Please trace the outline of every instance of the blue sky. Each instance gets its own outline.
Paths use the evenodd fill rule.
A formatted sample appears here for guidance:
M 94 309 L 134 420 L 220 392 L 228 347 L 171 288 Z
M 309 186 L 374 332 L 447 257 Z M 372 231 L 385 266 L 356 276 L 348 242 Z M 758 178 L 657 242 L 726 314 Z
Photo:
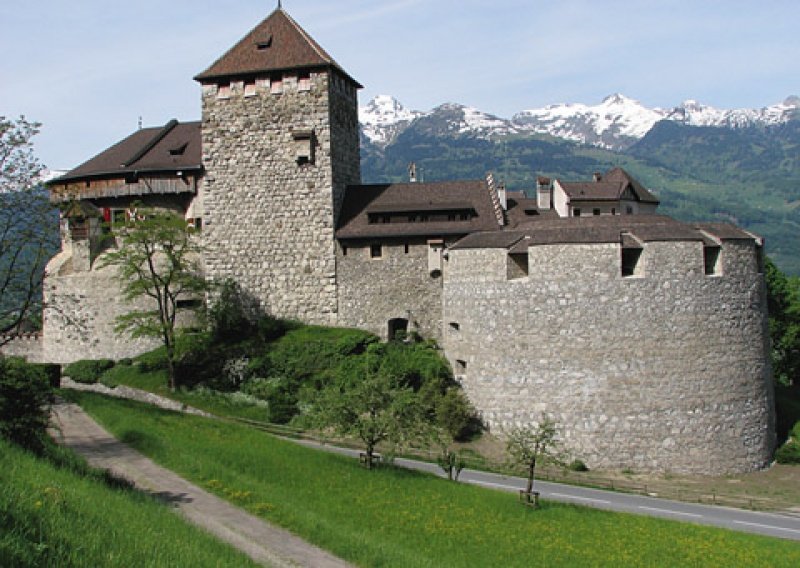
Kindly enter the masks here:
M 649 106 L 671 107 L 690 97 L 720 108 L 762 107 L 800 93 L 800 2 L 793 0 L 411 0 L 284 0 L 284 8 L 362 85 L 361 105 L 380 92 L 394 95 L 409 108 L 424 111 L 444 102 L 460 102 L 506 118 L 523 109 L 563 102 L 597 103 L 607 95 L 619 91 Z M 38 0 L 4 0 L 0 7 L 0 115 L 15 117 L 21 114 L 43 123 L 42 132 L 35 140 L 37 153 L 49 168 L 72 168 L 135 130 L 140 115 L 146 125 L 161 125 L 171 118 L 192 120 L 200 118 L 199 87 L 192 79 L 274 9 L 277 1 L 140 0 L 133 2 Z

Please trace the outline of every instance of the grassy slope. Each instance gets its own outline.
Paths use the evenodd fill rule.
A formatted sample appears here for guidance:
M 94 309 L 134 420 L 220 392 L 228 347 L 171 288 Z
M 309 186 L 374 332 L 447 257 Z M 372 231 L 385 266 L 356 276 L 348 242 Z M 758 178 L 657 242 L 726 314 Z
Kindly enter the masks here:
M 125 489 L 113 489 L 95 478 L 80 476 L 0 441 L 0 565 L 20 567 L 31 566 L 199 566 L 253 566 L 246 557 L 178 518 L 168 507 L 141 493 Z
M 367 472 L 349 459 L 296 446 L 248 428 L 156 410 L 134 403 L 81 393 L 80 403 L 112 432 L 166 466 L 255 513 L 289 528 L 307 539 L 359 564 L 374 566 L 467 566 L 606 565 L 624 566 L 749 565 L 794 566 L 800 564 L 800 546 L 794 543 L 693 525 L 549 503 L 539 511 L 531 511 L 517 504 L 513 495 L 445 481 L 422 474 L 392 469 Z

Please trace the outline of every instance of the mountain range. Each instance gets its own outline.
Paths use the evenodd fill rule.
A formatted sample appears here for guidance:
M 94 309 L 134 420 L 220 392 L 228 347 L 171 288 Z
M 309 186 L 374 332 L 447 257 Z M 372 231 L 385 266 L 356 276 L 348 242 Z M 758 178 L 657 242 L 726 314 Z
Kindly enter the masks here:
M 780 103 L 757 109 L 741 109 L 725 110 L 702 104 L 694 100 L 687 100 L 670 109 L 650 108 L 633 99 L 618 93 L 604 98 L 602 102 L 593 106 L 580 103 L 556 104 L 536 109 L 524 110 L 507 119 L 488 114 L 475 108 L 453 103 L 445 103 L 428 112 L 409 110 L 393 97 L 388 95 L 378 95 L 358 110 L 364 136 L 369 142 L 379 148 L 390 144 L 415 121 L 425 118 L 444 126 L 440 133 L 464 135 L 486 138 L 516 134 L 541 134 L 575 142 L 613 150 L 625 150 L 642 138 L 662 119 L 687 125 L 738 128 L 781 124 L 800 117 L 800 97 L 790 96 Z
M 619 166 L 625 168 L 661 198 L 660 211 L 685 221 L 704 220 L 731 221 L 766 238 L 768 255 L 787 273 L 800 276 L 800 97 L 758 109 L 719 110 L 690 100 L 670 109 L 651 109 L 621 94 L 610 95 L 598 105 L 562 104 L 522 111 L 507 119 L 459 104 L 445 103 L 427 112 L 409 110 L 391 96 L 377 96 L 360 109 L 362 178 L 365 183 L 407 181 L 409 163 L 415 162 L 419 179 L 427 181 L 480 178 L 490 171 L 511 190 L 532 192 L 537 175 L 574 181 L 591 179 L 593 173 Z

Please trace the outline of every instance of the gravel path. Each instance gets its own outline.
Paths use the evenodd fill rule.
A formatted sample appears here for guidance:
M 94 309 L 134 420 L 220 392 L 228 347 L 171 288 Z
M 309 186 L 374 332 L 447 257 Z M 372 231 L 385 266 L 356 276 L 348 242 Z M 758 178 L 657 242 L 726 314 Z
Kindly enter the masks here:
M 134 483 L 137 488 L 148 492 L 168 502 L 190 521 L 239 549 L 256 561 L 271 566 L 304 566 L 318 568 L 351 566 L 346 562 L 282 529 L 272 525 L 240 509 L 194 485 L 117 440 L 95 422 L 78 405 L 59 401 L 53 408 L 54 435 L 57 441 L 84 456 L 92 466 L 105 469 Z

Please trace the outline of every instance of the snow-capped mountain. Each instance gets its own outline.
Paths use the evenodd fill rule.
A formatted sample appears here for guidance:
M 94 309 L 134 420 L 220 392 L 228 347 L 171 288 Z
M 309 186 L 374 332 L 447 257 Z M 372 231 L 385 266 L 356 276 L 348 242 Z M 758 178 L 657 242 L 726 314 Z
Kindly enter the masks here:
M 781 103 L 757 109 L 743 109 L 721 110 L 701 104 L 693 100 L 686 100 L 679 106 L 666 113 L 665 118 L 694 126 L 708 126 L 738 128 L 757 125 L 770 125 L 783 123 L 800 115 L 800 97 L 791 96 Z
M 614 147 L 631 144 L 645 135 L 657 121 L 665 117 L 660 109 L 648 109 L 637 101 L 620 94 L 615 94 L 605 98 L 599 105 L 589 106 L 581 103 L 552 105 L 540 109 L 524 110 L 513 117 L 514 123 L 528 132 L 551 135 L 560 138 L 582 143 L 606 147 Z
M 690 125 L 735 128 L 757 125 L 779 124 L 800 116 L 800 97 L 788 97 L 784 102 L 759 109 L 744 109 L 722 110 L 688 100 L 671 109 L 649 108 L 637 101 L 621 94 L 615 94 L 605 98 L 598 106 L 576 103 L 551 105 L 543 108 L 527 110 L 518 113 L 510 120 L 484 113 L 474 108 L 452 103 L 444 104 L 426 113 L 408 110 L 392 96 L 380 95 L 359 110 L 364 135 L 375 145 L 382 148 L 392 143 L 398 135 L 416 121 L 426 120 L 425 129 L 436 134 L 462 135 L 489 138 L 521 133 L 544 134 L 571 141 L 613 149 L 627 148 L 643 137 L 660 120 L 670 120 Z
M 425 113 L 407 110 L 399 101 L 388 95 L 377 95 L 365 106 L 359 108 L 359 119 L 363 133 L 369 141 L 378 146 L 384 147 L 394 141 L 397 135 L 415 119 Z

